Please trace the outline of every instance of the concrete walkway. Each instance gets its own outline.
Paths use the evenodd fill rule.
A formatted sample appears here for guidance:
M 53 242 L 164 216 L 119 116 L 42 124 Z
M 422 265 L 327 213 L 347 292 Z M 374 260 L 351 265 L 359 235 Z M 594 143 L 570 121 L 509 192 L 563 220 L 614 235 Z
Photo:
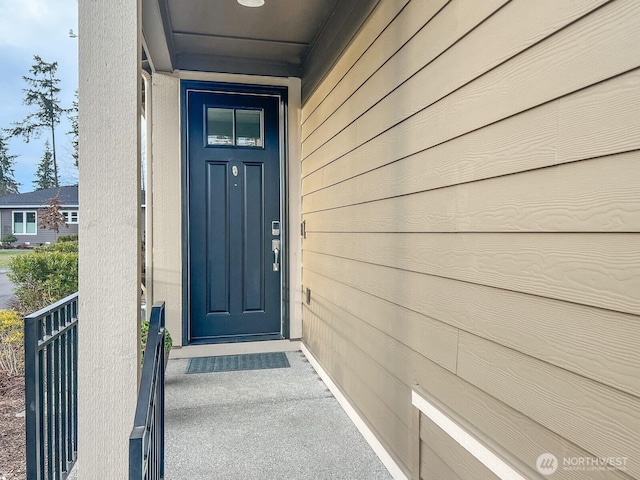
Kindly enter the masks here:
M 13 285 L 7 276 L 9 269 L 0 269 L 0 309 L 4 309 L 9 308 L 14 298 L 13 289 Z
M 189 480 L 210 479 L 239 480 L 262 479 L 364 480 L 391 479 L 390 475 L 300 351 L 286 353 L 292 368 L 200 374 L 185 374 L 188 363 L 186 359 L 169 361 L 166 378 L 166 479 L 171 480 Z

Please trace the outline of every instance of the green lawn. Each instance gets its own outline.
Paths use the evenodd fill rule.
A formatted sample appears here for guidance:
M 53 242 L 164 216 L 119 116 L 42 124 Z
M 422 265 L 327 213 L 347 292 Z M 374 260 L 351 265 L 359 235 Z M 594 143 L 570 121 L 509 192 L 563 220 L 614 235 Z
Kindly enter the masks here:
M 25 254 L 30 252 L 30 250 L 14 250 L 12 249 L 8 250 L 4 250 L 0 249 L 0 269 L 9 269 L 9 263 L 12 258 L 16 256 Z

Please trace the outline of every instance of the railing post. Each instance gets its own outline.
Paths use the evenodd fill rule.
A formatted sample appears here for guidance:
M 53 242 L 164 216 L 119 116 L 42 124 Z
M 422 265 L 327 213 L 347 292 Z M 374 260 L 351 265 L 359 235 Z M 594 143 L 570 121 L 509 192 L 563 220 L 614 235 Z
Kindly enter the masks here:
M 27 472 L 29 478 L 40 478 L 43 466 L 40 451 L 41 440 L 40 433 L 41 416 L 39 407 L 41 403 L 39 384 L 41 380 L 40 372 L 39 350 L 38 346 L 40 335 L 40 321 L 36 318 L 26 317 L 24 324 L 25 366 L 25 411 Z
M 152 309 L 148 334 L 144 355 L 142 373 L 133 427 L 129 442 L 129 480 L 159 480 L 164 478 L 164 363 L 165 315 L 164 302 L 158 302 Z
M 129 479 L 143 479 L 143 439 L 145 426 L 138 426 L 133 428 L 129 443 Z
M 160 478 L 164 480 L 165 452 L 165 366 L 165 356 L 168 353 L 165 351 L 164 344 L 166 335 L 165 320 L 165 311 L 163 307 L 160 316 L 160 328 L 162 333 L 159 340 L 161 345 L 160 352 L 160 365 L 161 365 L 159 374 L 158 391 L 159 426 L 160 460 Z

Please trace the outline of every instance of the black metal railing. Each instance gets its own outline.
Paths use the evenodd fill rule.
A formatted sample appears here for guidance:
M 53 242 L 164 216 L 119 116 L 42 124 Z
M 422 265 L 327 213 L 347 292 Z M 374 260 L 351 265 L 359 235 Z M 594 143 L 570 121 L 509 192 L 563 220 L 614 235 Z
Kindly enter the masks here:
M 26 317 L 24 322 L 25 362 L 25 383 L 27 479 L 38 479 L 65 480 L 77 458 L 78 431 L 77 419 L 78 415 L 77 399 L 78 333 L 78 294 L 75 293 L 55 303 Z
M 129 441 L 129 480 L 152 480 L 164 478 L 164 381 L 165 305 L 163 301 L 153 305 L 144 355 L 141 380 L 133 428 Z

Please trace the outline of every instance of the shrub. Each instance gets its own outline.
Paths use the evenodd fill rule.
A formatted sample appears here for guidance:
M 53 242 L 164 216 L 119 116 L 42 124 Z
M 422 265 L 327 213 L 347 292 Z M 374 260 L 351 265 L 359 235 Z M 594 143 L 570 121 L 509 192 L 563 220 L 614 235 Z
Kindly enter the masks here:
M 78 240 L 72 241 L 60 242 L 46 245 L 42 245 L 33 249 L 37 252 L 49 252 L 72 253 L 78 253 Z
M 15 310 L 0 310 L 0 371 L 4 371 L 10 374 L 16 374 L 23 373 L 24 369 L 24 358 L 23 341 L 24 335 L 22 318 Z
M 150 326 L 150 322 L 146 320 L 141 322 L 141 350 L 144 352 L 146 345 L 147 340 Z M 172 347 L 172 339 L 168 331 L 165 327 L 165 339 L 164 346 L 165 350 L 170 350 Z
M 10 262 L 10 271 L 8 276 L 15 286 L 14 290 L 17 310 L 23 314 L 29 314 L 47 306 L 77 291 L 78 285 L 78 254 L 55 251 L 43 251 L 37 250 L 32 253 L 12 258 Z
M 65 235 L 60 235 L 57 240 L 59 243 L 75 241 L 76 243 L 78 240 L 78 234 L 69 234 Z
M 16 236 L 14 234 L 10 233 L 5 233 L 0 239 L 0 241 L 2 248 L 10 248 L 12 243 L 17 241 L 18 240 Z

